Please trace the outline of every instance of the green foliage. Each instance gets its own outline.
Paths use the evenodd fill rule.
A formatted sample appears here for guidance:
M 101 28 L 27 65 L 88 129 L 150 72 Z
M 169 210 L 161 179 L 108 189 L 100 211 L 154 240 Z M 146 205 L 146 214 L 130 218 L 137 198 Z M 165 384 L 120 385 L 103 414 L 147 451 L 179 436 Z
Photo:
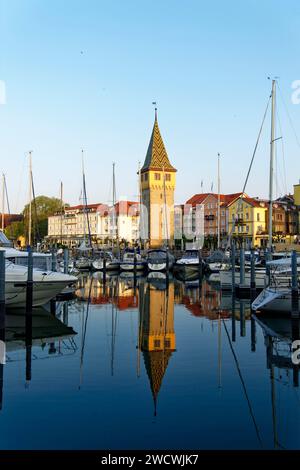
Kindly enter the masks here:
M 43 239 L 47 235 L 48 227 L 48 217 L 55 214 L 61 210 L 61 200 L 57 198 L 44 196 L 39 196 L 34 199 L 31 204 L 32 220 L 32 240 L 35 242 Z M 29 221 L 29 203 L 24 208 L 23 212 L 24 220 L 24 226 L 26 237 L 28 233 Z
M 16 222 L 12 222 L 9 226 L 7 226 L 5 230 L 5 234 L 9 239 L 16 240 L 18 237 L 23 236 L 24 236 L 25 230 L 24 222 L 22 221 L 14 221 Z
M 217 236 L 215 235 L 207 235 L 204 240 L 204 243 L 203 248 L 210 249 L 210 250 L 213 249 L 213 250 L 217 248 Z

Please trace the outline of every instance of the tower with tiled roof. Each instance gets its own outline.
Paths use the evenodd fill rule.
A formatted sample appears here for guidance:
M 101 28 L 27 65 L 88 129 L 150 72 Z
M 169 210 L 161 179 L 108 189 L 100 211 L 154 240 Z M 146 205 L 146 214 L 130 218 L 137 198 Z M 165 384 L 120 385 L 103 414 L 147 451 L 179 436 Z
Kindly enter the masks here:
M 159 129 L 157 117 L 157 109 L 155 109 L 155 120 L 145 160 L 141 170 L 141 198 L 144 209 L 142 216 L 142 238 L 148 239 L 150 248 L 160 247 L 164 245 L 172 246 L 174 242 L 174 195 L 176 180 L 176 170 L 171 164 Z

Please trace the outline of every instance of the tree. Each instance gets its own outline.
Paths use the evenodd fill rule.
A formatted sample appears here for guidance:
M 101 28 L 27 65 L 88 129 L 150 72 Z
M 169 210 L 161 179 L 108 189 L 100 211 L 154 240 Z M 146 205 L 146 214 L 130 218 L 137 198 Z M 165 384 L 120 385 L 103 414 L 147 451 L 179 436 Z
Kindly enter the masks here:
M 57 212 L 61 212 L 61 200 L 55 197 L 50 198 L 46 196 L 38 196 L 31 202 L 32 222 L 32 240 L 35 241 L 41 240 L 47 235 L 48 227 L 48 217 L 53 215 Z M 23 212 L 24 220 L 24 230 L 26 235 L 28 234 L 29 222 L 29 203 L 24 208 Z M 63 207 L 67 206 L 67 204 L 63 204 Z
M 5 228 L 5 232 L 6 236 L 10 239 L 16 240 L 17 239 L 21 236 L 24 236 L 25 232 L 25 230 L 24 221 L 16 221 L 14 222 L 13 222 Z

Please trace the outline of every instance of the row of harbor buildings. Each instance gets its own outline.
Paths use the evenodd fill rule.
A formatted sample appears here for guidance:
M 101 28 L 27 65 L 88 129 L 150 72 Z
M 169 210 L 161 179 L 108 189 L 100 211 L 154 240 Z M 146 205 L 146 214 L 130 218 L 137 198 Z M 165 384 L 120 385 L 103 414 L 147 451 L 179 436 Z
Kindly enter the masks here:
M 219 233 L 222 244 L 230 233 L 246 247 L 264 247 L 268 240 L 269 201 L 250 196 L 245 193 L 224 194 L 208 193 L 196 194 L 187 200 L 185 204 L 174 205 L 174 195 L 176 184 L 176 170 L 170 162 L 158 125 L 157 110 L 145 160 L 139 174 L 140 182 L 140 201 L 121 200 L 112 206 L 100 203 L 65 207 L 64 211 L 52 215 L 48 220 L 48 234 L 45 241 L 50 244 L 79 245 L 84 238 L 90 237 L 92 242 L 102 245 L 106 245 L 117 239 L 122 242 L 134 245 L 142 239 L 150 247 L 160 247 L 167 242 L 169 246 L 182 245 L 184 240 L 191 241 L 203 237 L 206 242 L 213 244 Z M 300 243 L 300 184 L 294 184 L 294 191 L 272 202 L 273 242 Z
M 228 234 L 232 234 L 237 239 L 244 242 L 244 246 L 262 247 L 267 244 L 268 236 L 269 204 L 266 200 L 250 197 L 246 194 L 239 193 L 231 194 L 221 194 L 219 199 L 217 193 L 202 193 L 192 196 L 184 205 L 174 205 L 174 243 L 180 246 L 182 238 L 191 241 L 196 230 L 197 220 L 197 205 L 203 208 L 199 215 L 203 218 L 203 235 L 207 242 L 214 243 L 218 234 L 218 202 L 220 199 L 220 230 L 221 242 L 227 240 Z M 90 235 L 93 243 L 101 246 L 110 244 L 115 239 L 130 245 L 138 244 L 141 237 L 142 224 L 140 206 L 138 202 L 121 200 L 111 207 L 101 203 L 66 207 L 63 213 L 57 213 L 48 218 L 48 230 L 47 243 L 52 244 L 62 244 L 71 247 L 77 246 Z M 273 243 L 300 243 L 300 183 L 294 186 L 294 193 L 280 198 L 273 202 Z M 191 234 L 190 239 L 187 234 Z

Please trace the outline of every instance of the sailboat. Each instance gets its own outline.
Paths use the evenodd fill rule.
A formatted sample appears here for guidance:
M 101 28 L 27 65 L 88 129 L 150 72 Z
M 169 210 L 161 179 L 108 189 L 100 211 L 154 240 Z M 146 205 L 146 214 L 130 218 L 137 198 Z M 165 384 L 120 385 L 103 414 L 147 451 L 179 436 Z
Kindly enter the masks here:
M 285 282 L 280 282 L 281 278 L 275 274 L 276 275 L 270 276 L 270 283 L 259 295 L 252 304 L 252 310 L 275 311 L 286 314 L 291 312 L 292 298 L 292 289 L 290 285 L 291 278 L 289 275 Z M 270 166 L 269 189 L 269 230 L 268 245 L 270 255 L 272 250 L 273 218 L 272 215 L 273 191 L 274 167 L 275 142 L 277 139 L 275 135 L 275 118 L 276 114 L 275 110 L 276 94 L 276 80 L 272 80 L 272 105 L 271 128 L 271 145 Z M 287 259 L 268 261 L 269 269 L 282 267 L 291 272 L 291 265 L 292 261 L 290 257 L 285 258 Z M 300 294 L 298 288 L 298 303 L 300 299 Z M 300 259 L 297 259 L 297 264 L 300 263 Z
M 87 270 L 91 269 L 92 263 L 90 256 L 91 251 L 93 251 L 91 237 L 89 221 L 87 209 L 87 200 L 86 185 L 84 165 L 84 161 L 83 150 L 82 151 L 82 178 L 83 182 L 82 191 L 82 199 L 84 211 L 84 235 L 83 240 L 77 250 L 78 250 L 79 254 L 79 258 L 75 261 L 75 267 L 80 270 Z M 87 243 L 86 236 L 86 224 L 88 229 L 88 241 Z
M 112 193 L 113 198 L 112 217 L 112 224 L 113 228 L 112 233 L 112 251 L 102 251 L 98 254 L 97 258 L 93 260 L 92 265 L 93 270 L 100 271 L 104 269 L 104 257 L 106 261 L 106 270 L 114 271 L 119 270 L 120 266 L 120 253 L 118 231 L 118 223 L 116 220 L 116 193 L 115 170 L 115 164 L 113 161 L 113 189 Z M 114 241 L 116 238 L 117 244 L 118 257 L 114 256 L 113 249 Z
M 200 263 L 202 263 L 202 267 L 201 271 L 203 274 L 206 270 L 206 263 L 202 259 L 199 253 L 199 250 L 195 249 L 187 249 L 181 258 L 177 260 L 174 266 L 174 271 L 178 274 L 180 279 L 185 280 L 190 280 L 199 277 L 200 269 Z

